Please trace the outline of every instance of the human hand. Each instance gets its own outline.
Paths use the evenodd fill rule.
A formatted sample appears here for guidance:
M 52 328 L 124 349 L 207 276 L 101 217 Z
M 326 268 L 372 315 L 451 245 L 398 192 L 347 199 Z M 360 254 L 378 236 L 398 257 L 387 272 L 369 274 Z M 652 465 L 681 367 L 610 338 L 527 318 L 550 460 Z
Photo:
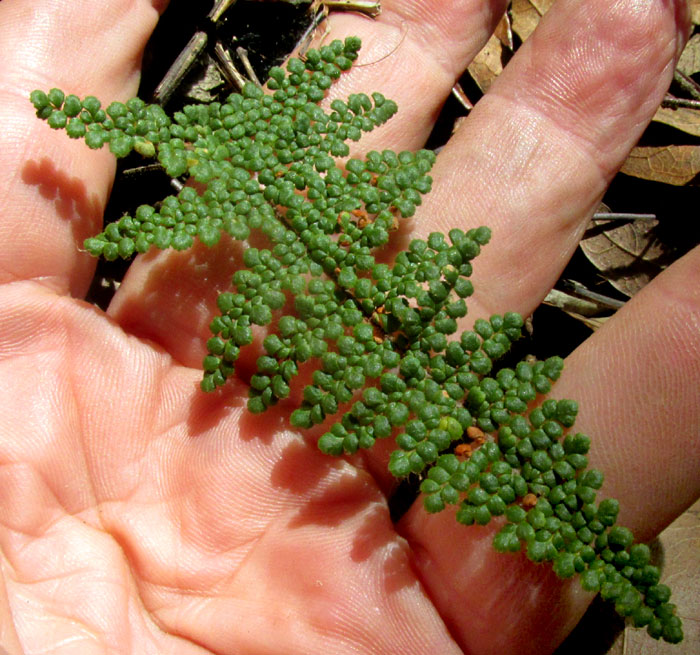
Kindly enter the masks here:
M 325 457 L 308 439 L 289 429 L 283 406 L 253 418 L 244 409 L 247 390 L 236 378 L 217 396 L 203 396 L 196 386 L 215 295 L 229 283 L 234 257 L 223 247 L 183 254 L 147 255 L 136 260 L 106 315 L 83 301 L 95 264 L 80 248 L 83 238 L 97 232 L 115 166 L 111 155 L 68 140 L 37 121 L 27 97 L 31 89 L 57 87 L 109 101 L 127 99 L 136 91 L 140 53 L 164 3 L 55 1 L 38 12 L 29 0 L 0 3 L 3 168 L 0 272 L 0 382 L 4 404 L 0 433 L 0 543 L 4 584 L 0 591 L 0 643 L 9 652 L 233 653 L 546 653 L 574 626 L 589 601 L 576 582 L 559 582 L 548 568 L 491 550 L 492 528 L 464 528 L 447 513 L 428 516 L 417 503 L 396 526 L 387 512 L 386 452 L 346 461 Z M 508 310 L 530 313 L 553 284 L 610 179 L 654 111 L 670 80 L 684 30 L 684 2 L 560 1 L 441 154 L 433 171 L 434 188 L 412 223 L 416 234 L 488 223 L 495 237 L 477 261 L 470 319 Z M 700 255 L 694 250 L 656 280 L 570 358 L 553 394 L 581 402 L 577 428 L 593 436 L 592 463 L 608 473 L 604 492 L 622 501 L 621 521 L 644 540 L 654 535 L 698 495 L 698 452 L 692 447 L 700 419 L 695 393 L 700 376 L 697 277 Z M 365 147 L 419 148 L 455 79 L 489 34 L 505 3 L 385 0 L 380 20 L 372 22 L 350 15 L 332 17 L 330 39 L 356 33 L 364 40 L 360 64 L 339 82 L 334 93 L 376 89 L 399 102 L 400 113 L 362 143 Z M 615 369 L 599 369 L 613 352 Z

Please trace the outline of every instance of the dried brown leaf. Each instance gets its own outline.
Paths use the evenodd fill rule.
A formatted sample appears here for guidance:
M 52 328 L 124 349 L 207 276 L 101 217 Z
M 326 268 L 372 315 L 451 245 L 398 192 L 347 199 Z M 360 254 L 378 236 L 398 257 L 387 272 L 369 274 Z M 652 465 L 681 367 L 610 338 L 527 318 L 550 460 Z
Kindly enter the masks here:
M 657 111 L 653 119 L 656 122 L 668 125 L 691 135 L 700 137 L 700 111 L 694 109 L 684 108 L 679 108 L 675 109 L 671 108 L 661 107 Z
M 512 30 L 524 41 L 533 33 L 538 24 L 541 17 L 547 12 L 554 2 L 554 0 L 513 0 L 511 8 Z
M 468 67 L 468 71 L 483 93 L 487 92 L 493 82 L 503 70 L 503 63 L 502 61 L 503 49 L 501 42 L 497 36 L 493 34 L 484 47 L 477 55 Z
M 692 23 L 696 25 L 700 25 L 700 0 L 689 0 L 689 5 Z
M 700 146 L 684 145 L 672 145 L 656 147 L 635 147 L 621 169 L 625 174 L 644 179 L 679 186 L 691 183 L 700 171 Z
M 591 224 L 580 244 L 582 251 L 605 279 L 618 290 L 628 296 L 632 296 L 644 286 L 672 261 L 673 254 L 655 234 L 655 229 L 658 224 L 658 220 L 646 220 L 623 222 L 616 220 L 594 220 Z
M 689 40 L 684 49 L 678 62 L 677 68 L 686 75 L 690 76 L 700 71 L 700 34 L 694 34 Z
M 536 8 L 541 15 L 544 15 L 551 7 L 554 3 L 554 0 L 530 0 L 531 4 Z
M 512 51 L 514 46 L 513 41 L 513 36 L 510 15 L 506 12 L 499 22 L 494 32 L 497 37 L 505 49 Z

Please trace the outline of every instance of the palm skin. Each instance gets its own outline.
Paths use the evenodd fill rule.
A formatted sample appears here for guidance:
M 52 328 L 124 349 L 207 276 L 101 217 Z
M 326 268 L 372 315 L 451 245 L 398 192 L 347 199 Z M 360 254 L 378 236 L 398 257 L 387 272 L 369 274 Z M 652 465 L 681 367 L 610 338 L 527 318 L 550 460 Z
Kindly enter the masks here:
M 83 238 L 97 231 L 115 167 L 110 153 L 89 151 L 38 122 L 27 99 L 31 89 L 57 86 L 79 95 L 124 100 L 136 92 L 140 53 L 164 3 L 140 1 L 51 0 L 39 8 L 29 0 L 8 0 L 0 4 L 2 157 L 0 284 L 0 542 L 3 585 L 0 589 L 0 644 L 10 653 L 201 653 L 272 654 L 359 653 L 544 653 L 552 650 L 577 621 L 590 599 L 574 583 L 562 584 L 545 568 L 491 552 L 491 528 L 465 529 L 447 515 L 427 516 L 417 503 L 396 526 L 388 519 L 387 496 L 391 491 L 383 448 L 350 462 L 319 454 L 311 438 L 287 429 L 288 407 L 280 406 L 260 418 L 245 414 L 246 384 L 235 379 L 219 395 L 205 396 L 197 388 L 206 327 L 217 292 L 229 283 L 234 257 L 223 248 L 184 255 L 149 255 L 137 259 L 106 315 L 82 301 L 95 264 L 79 247 Z M 437 160 L 434 190 L 414 222 L 414 234 L 487 223 L 495 230 L 493 243 L 477 261 L 470 319 L 507 310 L 530 313 L 558 275 L 612 175 L 650 118 L 669 81 L 686 28 L 684 2 L 561 0 Z M 609 473 L 605 493 L 621 499 L 623 522 L 647 540 L 698 497 L 698 452 L 690 448 L 700 426 L 700 411 L 693 399 L 700 378 L 698 252 L 693 251 L 660 277 L 570 358 L 554 394 L 580 400 L 578 428 L 594 436 L 593 463 Z M 331 19 L 331 38 L 358 33 L 364 44 L 361 66 L 344 78 L 335 93 L 376 89 L 397 100 L 402 112 L 362 147 L 419 148 L 454 80 L 485 40 L 505 3 L 384 0 L 382 18 L 374 23 L 349 15 Z M 615 369 L 598 365 L 614 352 Z

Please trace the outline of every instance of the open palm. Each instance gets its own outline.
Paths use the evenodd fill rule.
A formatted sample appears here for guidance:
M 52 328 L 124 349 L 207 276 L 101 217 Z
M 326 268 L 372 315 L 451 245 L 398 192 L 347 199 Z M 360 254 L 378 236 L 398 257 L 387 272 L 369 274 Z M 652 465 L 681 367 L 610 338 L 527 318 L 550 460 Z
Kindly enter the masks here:
M 284 406 L 258 418 L 245 414 L 246 384 L 234 378 L 223 393 L 205 397 L 198 389 L 206 328 L 217 291 L 227 286 L 233 266 L 226 248 L 138 258 L 106 314 L 82 301 L 94 268 L 79 244 L 99 227 L 115 166 L 109 152 L 91 152 L 38 122 L 27 99 L 31 89 L 57 86 L 82 96 L 92 93 L 106 101 L 128 99 L 137 89 L 140 53 L 165 3 L 145 0 L 48 0 L 7 0 L 0 5 L 0 115 L 2 127 L 0 209 L 0 544 L 0 644 L 10 653 L 220 653 L 225 654 L 544 653 L 552 650 L 578 620 L 590 597 L 521 558 L 492 553 L 490 528 L 465 529 L 448 516 L 429 516 L 417 505 L 395 526 L 389 519 L 384 451 L 350 461 L 324 457 L 309 439 L 289 429 Z M 561 0 L 438 158 L 434 188 L 414 222 L 415 234 L 487 223 L 494 229 L 494 241 L 477 263 L 470 319 L 509 309 L 529 313 L 555 281 L 612 175 L 650 118 L 670 79 L 685 28 L 683 1 Z M 649 539 L 698 496 L 698 405 L 692 398 L 700 378 L 700 253 L 693 251 L 659 278 L 570 359 L 555 395 L 581 400 L 580 428 L 594 436 L 593 461 L 609 472 L 606 491 L 623 502 L 622 522 Z M 341 80 L 335 93 L 378 90 L 397 100 L 401 112 L 363 147 L 420 148 L 452 83 L 483 44 L 505 6 L 502 0 L 383 0 L 383 15 L 375 23 L 350 14 L 330 20 L 331 38 L 357 34 L 364 42 L 361 65 Z M 614 351 L 616 369 L 600 370 L 595 363 Z

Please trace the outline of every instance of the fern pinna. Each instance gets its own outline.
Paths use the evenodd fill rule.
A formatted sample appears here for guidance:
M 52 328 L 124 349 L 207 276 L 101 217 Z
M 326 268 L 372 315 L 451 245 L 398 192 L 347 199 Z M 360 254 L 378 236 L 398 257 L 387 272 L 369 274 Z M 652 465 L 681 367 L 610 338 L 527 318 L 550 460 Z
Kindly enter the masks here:
M 433 513 L 455 504 L 459 523 L 485 525 L 498 516 L 503 524 L 494 541 L 495 548 L 508 553 L 524 549 L 531 561 L 550 562 L 559 577 L 580 576 L 582 587 L 614 602 L 617 611 L 654 637 L 677 643 L 682 639 L 681 623 L 646 545 L 633 543 L 632 532 L 615 524 L 619 505 L 612 498 L 595 503 L 604 475 L 588 467 L 589 437 L 571 431 L 578 408 L 573 400 L 538 400 L 561 374 L 562 359 L 520 363 L 513 369 L 494 365 L 520 336 L 523 320 L 515 312 L 475 321 L 472 330 L 459 332 L 458 321 L 467 315 L 466 299 L 472 294 L 471 263 L 491 236 L 486 227 L 416 239 L 389 264 L 376 262 L 375 253 L 388 244 L 400 221 L 412 216 L 430 186 L 434 152 L 374 152 L 338 164 L 351 153 L 348 144 L 392 117 L 398 106 L 378 93 L 351 95 L 346 102 L 334 100 L 326 112 L 320 105 L 329 86 L 356 60 L 361 41 L 352 37 L 307 53 L 269 71 L 268 93 L 251 83 L 222 103 L 186 106 L 170 118 L 161 107 L 136 99 L 102 108 L 96 97 L 79 98 L 56 89 L 30 94 L 39 117 L 95 149 L 107 144 L 118 158 L 134 151 L 157 160 L 170 176 L 197 182 L 164 199 L 157 209 L 144 204 L 84 243 L 91 254 L 113 260 L 157 248 L 188 249 L 196 239 L 211 247 L 224 233 L 245 242 L 254 230 L 265 235 L 269 248 L 246 248 L 243 267 L 234 274 L 231 291 L 220 294 L 204 364 L 203 391 L 212 392 L 232 375 L 241 349 L 253 343 L 253 325 L 270 326 L 250 386 L 249 410 L 258 414 L 287 396 L 302 363 L 314 359 L 318 364 L 290 421 L 295 428 L 327 427 L 318 444 L 323 452 L 339 456 L 372 447 L 376 440 L 393 437 L 397 446 L 388 465 L 393 476 L 418 478 L 426 510 Z

